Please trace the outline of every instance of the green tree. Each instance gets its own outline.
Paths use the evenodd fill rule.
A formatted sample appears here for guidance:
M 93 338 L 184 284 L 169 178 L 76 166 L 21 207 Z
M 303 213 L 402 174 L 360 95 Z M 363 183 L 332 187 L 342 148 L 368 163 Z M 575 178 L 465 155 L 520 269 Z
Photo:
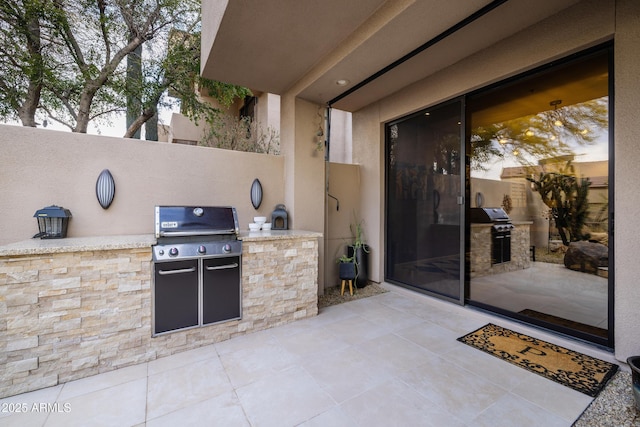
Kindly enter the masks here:
M 160 55 L 158 60 L 150 59 L 144 62 L 143 79 L 139 94 L 142 111 L 138 118 L 129 124 L 125 137 L 131 137 L 139 128 L 143 124 L 153 117 L 157 117 L 157 111 L 160 106 L 170 107 L 171 101 L 164 95 L 168 92 L 174 97 L 180 99 L 180 109 L 182 113 L 197 122 L 203 121 L 212 124 L 220 122 L 221 110 L 216 106 L 202 100 L 200 95 L 203 93 L 214 98 L 221 106 L 227 107 L 238 98 L 242 99 L 252 93 L 247 88 L 223 83 L 202 78 L 199 73 L 200 69 L 200 33 L 191 28 L 186 31 L 172 30 L 168 38 L 166 55 Z
M 541 172 L 538 178 L 526 178 L 534 184 L 534 189 L 538 192 L 546 206 L 550 207 L 550 212 L 564 245 L 569 245 L 570 242 L 586 239 L 590 237 L 584 234 L 583 230 L 588 214 L 588 191 L 591 183 L 588 178 L 578 179 L 575 174 L 573 165 L 569 162 L 558 172 Z
M 600 131 L 608 128 L 608 98 L 604 97 L 547 111 L 498 123 L 475 126 L 471 132 L 471 145 L 472 149 L 471 166 L 472 170 L 484 170 L 496 159 L 511 159 L 522 165 L 531 165 L 540 159 L 560 157 L 574 153 L 574 145 L 587 146 L 596 141 Z
M 90 121 L 108 121 L 115 113 L 122 114 L 130 106 L 129 128 L 125 134 L 130 137 L 147 121 L 157 117 L 157 107 L 171 104 L 166 98 L 167 88 L 180 95 L 183 112 L 195 119 L 213 120 L 218 111 L 199 100 L 194 88 L 210 86 L 212 95 L 227 103 L 230 98 L 248 93 L 248 89 L 202 81 L 199 77 L 200 0 L 5 0 L 0 3 L 0 52 L 6 60 L 0 61 L 0 118 L 6 120 L 18 118 L 24 126 L 33 126 L 46 119 L 57 121 L 75 132 L 86 132 Z M 135 58 L 136 52 L 142 52 L 141 77 L 127 78 L 134 75 L 135 61 L 128 77 L 125 57 Z M 194 35 L 197 43 L 190 37 L 179 38 L 169 46 L 169 35 L 172 30 Z
M 35 114 L 41 98 L 44 80 L 50 78 L 53 68 L 46 60 L 47 54 L 51 47 L 51 43 L 43 38 L 42 22 L 51 11 L 49 2 L 42 0 L 31 1 L 0 1 L 0 49 L 3 59 L 0 63 L 0 117 L 4 119 L 11 118 L 18 118 L 25 126 L 36 127 Z

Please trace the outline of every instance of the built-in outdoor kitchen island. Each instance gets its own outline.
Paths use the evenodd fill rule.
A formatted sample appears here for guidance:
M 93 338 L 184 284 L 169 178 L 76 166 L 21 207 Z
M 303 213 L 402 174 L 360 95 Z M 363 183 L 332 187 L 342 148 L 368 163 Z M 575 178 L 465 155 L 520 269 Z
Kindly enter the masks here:
M 470 274 L 471 278 L 525 269 L 531 266 L 530 255 L 531 257 L 530 235 L 531 221 L 512 221 L 502 208 L 471 208 L 470 213 Z
M 0 329 L 2 333 L 0 360 L 4 370 L 0 378 L 0 398 L 42 388 L 135 364 L 225 340 L 235 336 L 284 324 L 317 315 L 318 265 L 318 239 L 321 233 L 293 230 L 240 232 L 238 237 L 242 242 L 241 281 L 241 318 L 153 336 L 153 279 L 152 248 L 157 242 L 153 235 L 82 237 L 45 240 L 33 239 L 0 247 Z

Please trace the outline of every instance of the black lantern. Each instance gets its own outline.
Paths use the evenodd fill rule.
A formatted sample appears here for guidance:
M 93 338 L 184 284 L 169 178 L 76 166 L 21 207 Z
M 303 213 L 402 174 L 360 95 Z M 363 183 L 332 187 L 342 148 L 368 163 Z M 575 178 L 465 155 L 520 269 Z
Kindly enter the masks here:
M 34 216 L 38 221 L 39 233 L 34 236 L 34 238 L 49 239 L 66 237 L 69 218 L 72 216 L 70 210 L 54 205 L 46 207 L 35 212 Z
M 284 230 L 288 229 L 288 215 L 284 204 L 277 204 L 275 209 L 272 213 L 272 230 Z

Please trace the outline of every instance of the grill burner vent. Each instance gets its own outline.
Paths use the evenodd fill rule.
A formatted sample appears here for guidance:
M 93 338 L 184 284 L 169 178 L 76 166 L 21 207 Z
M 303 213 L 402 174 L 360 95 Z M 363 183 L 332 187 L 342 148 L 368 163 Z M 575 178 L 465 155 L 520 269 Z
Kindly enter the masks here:
M 155 213 L 155 233 L 158 243 L 153 248 L 154 261 L 160 261 L 199 257 L 241 255 L 241 242 L 238 238 L 239 229 L 236 209 L 232 207 L 182 206 L 157 206 Z

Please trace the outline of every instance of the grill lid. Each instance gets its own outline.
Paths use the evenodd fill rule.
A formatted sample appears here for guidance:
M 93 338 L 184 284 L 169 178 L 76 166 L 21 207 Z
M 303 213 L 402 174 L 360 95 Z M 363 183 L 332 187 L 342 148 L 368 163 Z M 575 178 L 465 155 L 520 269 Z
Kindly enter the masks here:
M 218 235 L 238 235 L 239 229 L 236 209 L 232 207 L 188 206 L 155 206 L 155 238 L 173 236 L 195 236 Z
M 470 208 L 470 223 L 485 223 L 506 222 L 510 222 L 510 219 L 506 212 L 501 208 Z

